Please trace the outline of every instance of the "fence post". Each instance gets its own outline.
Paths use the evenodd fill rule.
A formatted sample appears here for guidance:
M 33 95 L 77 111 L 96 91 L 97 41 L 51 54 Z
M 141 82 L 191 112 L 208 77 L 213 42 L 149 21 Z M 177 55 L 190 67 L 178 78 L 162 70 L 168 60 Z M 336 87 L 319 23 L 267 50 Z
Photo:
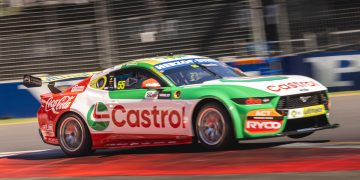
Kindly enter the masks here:
M 107 68 L 111 66 L 112 66 L 112 50 L 111 46 L 110 27 L 107 15 L 107 1 L 102 0 L 99 0 L 95 1 L 95 18 L 97 27 L 94 27 L 99 29 L 98 31 L 99 59 L 101 68 Z
M 279 41 L 280 41 L 280 49 L 282 52 L 282 54 L 290 54 L 293 52 L 292 45 L 290 32 L 289 27 L 288 12 L 287 14 L 286 0 L 275 0 L 275 2 L 278 6 L 278 14 L 277 12 L 278 18 L 277 29 Z
M 261 0 L 249 0 L 249 2 L 251 13 L 251 23 L 253 36 L 254 40 L 255 48 L 255 54 L 258 56 L 266 56 L 267 54 L 265 47 L 266 47 L 266 38 L 265 33 L 264 26 L 263 9 Z

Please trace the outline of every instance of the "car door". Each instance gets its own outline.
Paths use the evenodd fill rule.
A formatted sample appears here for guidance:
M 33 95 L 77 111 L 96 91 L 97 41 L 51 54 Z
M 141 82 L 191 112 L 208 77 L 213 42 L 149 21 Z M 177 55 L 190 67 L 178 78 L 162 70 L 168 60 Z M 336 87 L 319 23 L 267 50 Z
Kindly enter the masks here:
M 126 139 L 142 139 L 147 140 L 170 139 L 180 139 L 184 136 L 188 137 L 192 136 L 191 125 L 188 121 L 191 116 L 190 106 L 184 101 L 174 101 L 172 93 L 174 87 L 170 87 L 159 77 L 147 69 L 141 68 L 129 68 L 125 69 L 122 69 L 109 74 L 109 79 L 114 79 L 109 82 L 109 98 L 107 105 L 111 111 L 110 115 L 112 120 L 111 131 L 117 134 L 119 138 Z M 145 87 L 143 83 L 150 79 L 152 84 L 160 83 L 160 87 Z

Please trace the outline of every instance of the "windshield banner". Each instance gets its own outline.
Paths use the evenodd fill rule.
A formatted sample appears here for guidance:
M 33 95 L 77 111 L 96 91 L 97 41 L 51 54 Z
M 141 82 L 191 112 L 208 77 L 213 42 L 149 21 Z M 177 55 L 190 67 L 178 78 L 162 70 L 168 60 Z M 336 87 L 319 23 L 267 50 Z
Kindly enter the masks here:
M 184 59 L 167 62 L 160 63 L 155 65 L 154 67 L 158 70 L 160 71 L 164 71 L 170 69 L 183 66 L 195 64 L 203 64 L 214 63 L 218 64 L 218 62 L 212 59 L 202 58 L 200 59 Z

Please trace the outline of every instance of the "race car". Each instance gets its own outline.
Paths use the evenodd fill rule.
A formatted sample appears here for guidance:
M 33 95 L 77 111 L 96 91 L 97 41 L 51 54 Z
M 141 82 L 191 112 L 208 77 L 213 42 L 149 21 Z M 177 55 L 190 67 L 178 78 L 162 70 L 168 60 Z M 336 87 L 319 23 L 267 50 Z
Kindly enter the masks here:
M 327 88 L 315 80 L 307 77 L 278 75 L 272 76 L 247 77 L 241 70 L 227 66 L 225 63 L 205 57 L 190 55 L 173 55 L 159 57 L 140 59 L 118 65 L 99 72 L 82 73 L 59 76 L 36 77 L 29 75 L 25 75 L 23 80 L 26 87 L 37 87 L 47 84 L 51 92 L 40 96 L 41 107 L 38 112 L 39 131 L 41 137 L 45 143 L 59 145 L 66 155 L 79 156 L 88 154 L 97 149 L 171 145 L 197 143 L 209 150 L 216 150 L 231 146 L 241 140 L 259 138 L 287 136 L 293 138 L 300 138 L 310 135 L 315 131 L 338 127 L 338 124 L 330 124 L 329 119 L 329 111 L 330 103 L 327 93 Z M 59 86 L 65 80 L 76 80 L 74 84 Z

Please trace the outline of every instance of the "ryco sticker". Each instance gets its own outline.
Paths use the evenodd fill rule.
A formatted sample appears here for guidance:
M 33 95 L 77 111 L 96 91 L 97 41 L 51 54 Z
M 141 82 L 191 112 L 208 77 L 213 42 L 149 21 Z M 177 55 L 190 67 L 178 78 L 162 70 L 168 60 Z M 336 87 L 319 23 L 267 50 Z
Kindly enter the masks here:
M 248 120 L 247 119 L 245 128 L 247 132 L 252 133 L 274 133 L 280 130 L 282 126 L 283 121 L 281 120 Z
M 283 118 L 284 117 L 280 114 L 274 109 L 263 109 L 259 110 L 253 110 L 248 113 L 248 117 L 247 118 L 245 128 L 247 132 L 256 134 L 257 133 L 273 133 L 279 131 L 282 126 Z

